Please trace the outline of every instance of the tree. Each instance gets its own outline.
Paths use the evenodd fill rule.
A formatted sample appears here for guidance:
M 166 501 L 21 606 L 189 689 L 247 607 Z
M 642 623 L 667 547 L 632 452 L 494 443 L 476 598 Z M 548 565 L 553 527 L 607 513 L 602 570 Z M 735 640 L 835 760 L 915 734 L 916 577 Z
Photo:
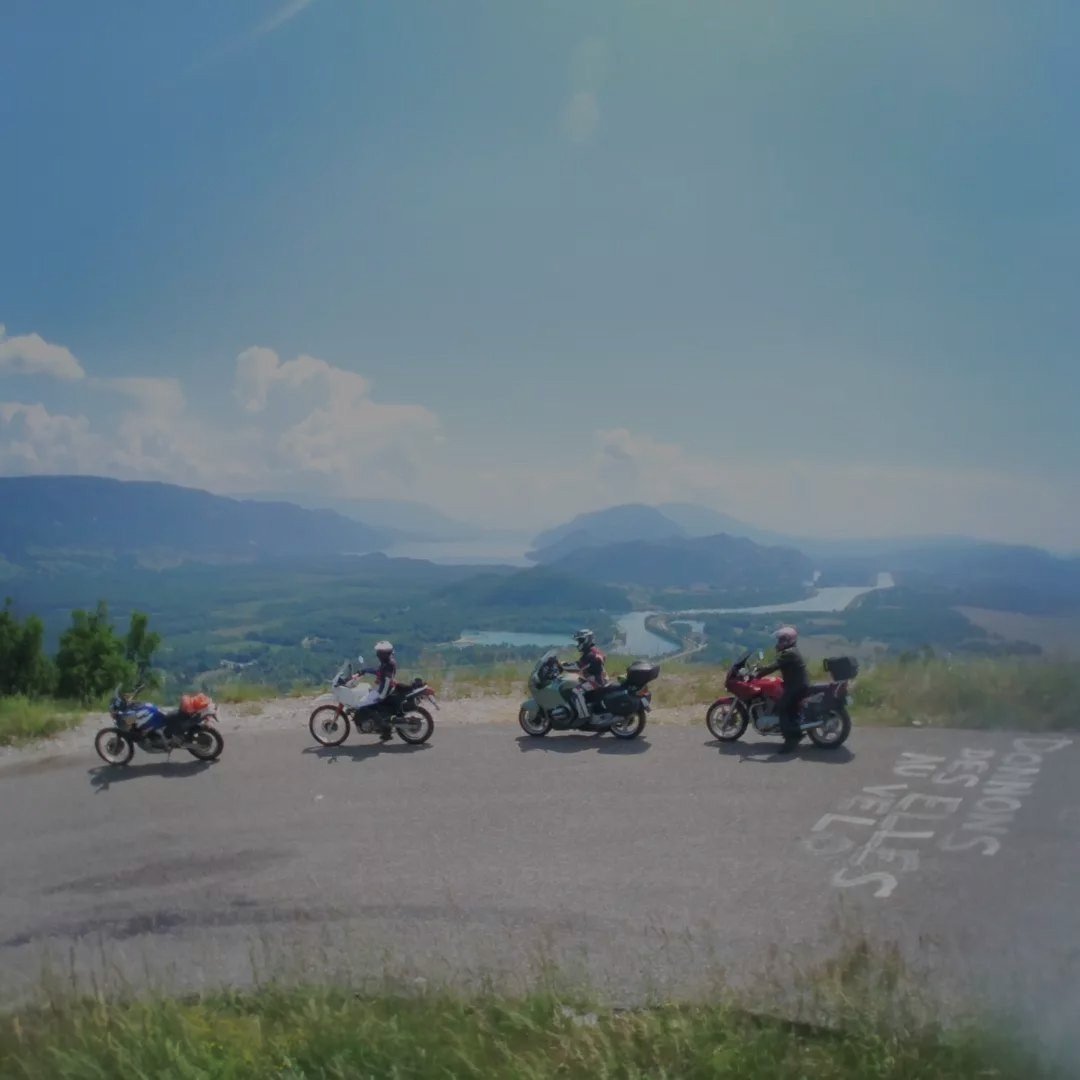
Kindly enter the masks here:
M 131 617 L 129 629 L 125 641 L 124 653 L 127 661 L 133 665 L 137 680 L 148 688 L 155 688 L 160 685 L 160 680 L 151 667 L 153 655 L 161 644 L 161 636 L 157 633 L 149 630 L 149 616 L 141 612 L 134 612 Z
M 13 612 L 10 598 L 0 612 L 0 695 L 22 695 L 35 696 L 50 693 L 54 675 L 52 665 L 44 650 L 44 624 L 35 616 L 30 616 L 21 624 Z
M 62 634 L 57 660 L 57 689 L 60 696 L 88 703 L 110 691 L 118 685 L 130 687 L 137 677 L 136 663 L 128 655 L 128 641 L 132 642 L 133 652 L 152 650 L 157 646 L 156 635 L 147 634 L 145 623 L 138 629 L 134 615 L 127 640 L 119 638 L 115 633 L 109 618 L 107 604 L 102 600 L 94 613 L 78 610 L 72 612 L 72 626 Z

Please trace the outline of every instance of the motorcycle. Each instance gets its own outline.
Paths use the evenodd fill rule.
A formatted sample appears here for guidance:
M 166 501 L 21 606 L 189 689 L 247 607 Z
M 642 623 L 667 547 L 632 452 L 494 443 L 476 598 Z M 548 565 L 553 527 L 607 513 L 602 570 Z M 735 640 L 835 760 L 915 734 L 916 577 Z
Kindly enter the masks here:
M 140 684 L 129 694 L 124 694 L 118 685 L 108 710 L 115 726 L 102 728 L 95 737 L 94 744 L 97 754 L 109 765 L 124 766 L 132 759 L 136 745 L 145 752 L 153 754 L 168 753 L 175 749 L 185 749 L 200 761 L 214 762 L 224 750 L 223 738 L 213 725 L 217 720 L 217 706 L 207 694 L 182 695 L 179 709 L 165 711 L 153 703 L 138 701 L 137 696 L 143 688 Z
M 747 663 L 750 656 L 749 652 L 731 664 L 724 685 L 731 695 L 717 699 L 706 712 L 706 724 L 711 734 L 720 741 L 732 742 L 741 738 L 751 723 L 759 734 L 767 736 L 782 735 L 777 707 L 783 692 L 783 681 L 778 675 L 759 677 L 755 668 Z M 847 708 L 850 698 L 849 684 L 858 673 L 858 663 L 853 657 L 837 657 L 824 660 L 824 667 L 831 680 L 827 683 L 812 684 L 800 705 L 799 726 L 818 747 L 833 749 L 840 746 L 849 738 L 852 722 Z
M 330 692 L 319 697 L 309 718 L 309 728 L 314 739 L 323 746 L 332 747 L 344 742 L 353 726 L 362 734 L 394 732 L 407 744 L 418 745 L 426 743 L 433 733 L 434 722 L 430 713 L 420 702 L 439 708 L 433 689 L 420 678 L 414 679 L 411 684 L 395 684 L 383 701 L 365 706 L 361 704 L 372 689 L 350 663 L 341 668 L 332 681 Z M 362 668 L 364 660 L 362 656 L 357 659 Z
M 651 692 L 647 686 L 659 676 L 659 666 L 645 661 L 636 661 L 629 666 L 625 675 L 616 682 L 605 687 L 590 706 L 590 716 L 580 720 L 571 704 L 570 695 L 580 682 L 580 678 L 558 660 L 555 649 L 545 653 L 536 664 L 528 679 L 528 687 L 533 695 L 522 704 L 519 714 L 519 725 L 530 737 L 543 737 L 551 731 L 575 730 L 602 733 L 606 731 L 621 739 L 637 738 L 645 728 L 647 715 L 651 708 Z

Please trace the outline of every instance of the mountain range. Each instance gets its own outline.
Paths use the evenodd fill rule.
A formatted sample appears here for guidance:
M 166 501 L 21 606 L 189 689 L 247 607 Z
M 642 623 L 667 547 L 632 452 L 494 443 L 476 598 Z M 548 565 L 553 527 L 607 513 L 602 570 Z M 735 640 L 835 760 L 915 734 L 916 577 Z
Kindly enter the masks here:
M 187 562 L 254 561 L 284 557 L 367 552 L 378 550 L 387 540 L 387 533 L 328 510 L 307 510 L 288 503 L 237 500 L 174 485 L 77 476 L 47 476 L 43 477 L 0 477 L 0 556 L 9 563 L 27 565 L 62 559 L 68 562 L 126 559 L 141 565 L 156 566 Z

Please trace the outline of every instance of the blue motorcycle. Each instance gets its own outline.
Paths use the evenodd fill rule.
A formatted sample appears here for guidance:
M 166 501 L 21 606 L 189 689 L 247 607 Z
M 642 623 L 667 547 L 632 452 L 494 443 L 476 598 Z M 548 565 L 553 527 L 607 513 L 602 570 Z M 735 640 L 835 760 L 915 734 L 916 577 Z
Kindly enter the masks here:
M 125 695 L 117 686 L 109 711 L 115 726 L 101 729 L 95 737 L 95 751 L 107 764 L 117 766 L 126 765 L 132 758 L 136 745 L 145 752 L 154 754 L 169 753 L 175 749 L 184 749 L 201 761 L 212 762 L 221 755 L 224 745 L 222 737 L 213 725 L 217 719 L 216 705 L 207 694 L 183 695 L 179 709 L 165 711 L 152 703 L 135 700 L 142 686 Z

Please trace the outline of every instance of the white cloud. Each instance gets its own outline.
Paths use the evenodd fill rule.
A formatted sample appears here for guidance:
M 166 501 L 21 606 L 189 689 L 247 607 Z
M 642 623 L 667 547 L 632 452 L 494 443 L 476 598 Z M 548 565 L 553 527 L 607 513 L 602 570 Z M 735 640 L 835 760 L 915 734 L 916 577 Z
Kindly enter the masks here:
M 0 472 L 34 474 L 80 471 L 77 467 L 80 460 L 97 458 L 101 448 L 87 418 L 50 414 L 41 403 L 0 402 Z
M 278 29 L 296 17 L 313 4 L 316 0 L 289 0 L 280 7 L 252 31 L 252 38 L 261 37 Z
M 183 385 L 175 378 L 137 377 L 88 379 L 88 393 L 100 395 L 87 415 L 54 414 L 41 403 L 0 403 L 0 472 L 65 472 L 163 480 L 225 492 L 297 490 L 306 486 L 341 497 L 383 493 L 413 485 L 441 441 L 439 418 L 423 405 L 382 403 L 374 399 L 367 378 L 307 355 L 283 362 L 270 348 L 252 347 L 237 357 L 234 388 L 236 406 L 210 421 L 202 410 L 190 411 Z
M 599 124 L 600 116 L 599 104 L 596 95 L 590 91 L 580 91 L 573 94 L 566 105 L 563 116 L 563 130 L 570 140 L 577 143 L 587 142 L 593 137 Z
M 304 354 L 284 363 L 273 350 L 263 347 L 251 347 L 240 354 L 237 359 L 234 395 L 247 412 L 260 412 L 266 408 L 270 395 L 276 389 L 299 390 L 304 387 L 313 388 L 330 399 L 344 398 L 356 402 L 368 395 L 369 385 L 363 376 L 333 366 L 322 360 Z
M 564 103 L 561 116 L 561 125 L 564 135 L 573 142 L 581 144 L 591 141 L 599 126 L 601 114 L 599 92 L 609 73 L 611 66 L 610 50 L 606 42 L 599 38 L 588 38 L 578 44 L 571 59 L 569 95 Z
M 0 323 L 0 374 L 42 375 L 65 380 L 81 379 L 86 374 L 76 357 L 65 347 L 47 342 L 36 333 L 7 338 L 4 325 Z
M 318 476 L 341 494 L 359 494 L 371 485 L 405 481 L 416 474 L 424 459 L 440 441 L 440 424 L 435 414 L 420 404 L 383 404 L 372 399 L 370 382 L 362 376 L 305 354 L 283 363 L 272 349 L 252 346 L 237 358 L 234 394 L 245 414 L 268 414 L 263 422 L 266 432 L 265 452 L 277 475 L 298 473 Z

